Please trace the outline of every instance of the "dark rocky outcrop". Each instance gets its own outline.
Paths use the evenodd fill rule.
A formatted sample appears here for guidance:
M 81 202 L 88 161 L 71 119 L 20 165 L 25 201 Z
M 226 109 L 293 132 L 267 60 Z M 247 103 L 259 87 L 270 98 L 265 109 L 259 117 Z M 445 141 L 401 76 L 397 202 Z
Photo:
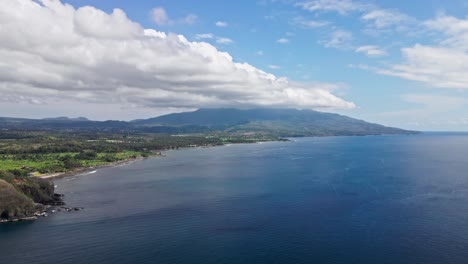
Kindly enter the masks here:
M 30 220 L 34 220 L 39 213 L 42 216 L 46 215 L 46 211 L 52 206 L 60 206 L 65 205 L 62 194 L 58 194 L 54 192 L 54 186 L 53 182 L 49 180 L 31 177 L 27 177 L 15 176 L 11 173 L 0 171 L 0 222 L 9 221 Z
M 49 205 L 53 205 L 55 201 L 60 200 L 59 197 L 55 196 L 53 182 L 48 180 L 37 178 L 30 177 L 28 178 L 22 179 L 15 181 L 14 186 L 20 191 L 32 199 L 34 202 Z

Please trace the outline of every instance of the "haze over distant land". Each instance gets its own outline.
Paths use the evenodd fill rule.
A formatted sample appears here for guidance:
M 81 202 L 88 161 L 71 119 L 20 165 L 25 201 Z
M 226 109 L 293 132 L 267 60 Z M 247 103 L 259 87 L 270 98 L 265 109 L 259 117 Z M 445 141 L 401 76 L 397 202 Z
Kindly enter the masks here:
M 119 133 L 158 133 L 174 135 L 179 134 L 185 135 L 192 134 L 198 135 L 203 134 L 218 137 L 223 134 L 228 137 L 241 138 L 264 137 L 277 140 L 282 137 L 327 136 L 353 136 L 395 134 L 415 134 L 415 132 L 396 128 L 388 127 L 363 121 L 332 113 L 325 113 L 308 110 L 287 109 L 279 108 L 261 108 L 244 110 L 231 108 L 220 108 L 218 109 L 201 109 L 192 112 L 176 113 L 148 119 L 140 119 L 129 122 L 119 121 L 91 121 L 85 118 L 70 118 L 62 117 L 41 119 L 37 120 L 0 117 L 0 129 L 7 131 L 38 131 L 61 132 L 61 131 Z
M 36 118 L 62 116 L 77 117 L 84 116 L 93 120 L 129 120 L 153 117 L 169 113 L 191 111 L 202 108 L 296 108 L 338 113 L 390 126 L 418 130 L 468 130 L 468 26 L 468 5 L 462 0 L 371 1 L 367 0 L 240 1 L 234 2 L 208 0 L 201 5 L 195 1 L 117 1 L 65 0 L 0 0 L 0 112 L 2 116 Z

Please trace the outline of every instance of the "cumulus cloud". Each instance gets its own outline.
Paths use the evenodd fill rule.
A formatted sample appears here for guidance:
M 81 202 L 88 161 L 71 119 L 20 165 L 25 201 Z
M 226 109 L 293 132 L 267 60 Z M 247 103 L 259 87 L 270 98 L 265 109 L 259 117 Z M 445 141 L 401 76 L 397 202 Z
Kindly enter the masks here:
M 129 19 L 122 10 L 116 9 L 109 14 L 93 7 L 85 7 L 77 9 L 60 1 L 0 0 L 0 92 L 3 99 L 20 100 L 35 102 L 51 102 L 55 100 L 71 100 L 94 104 L 109 104 L 128 105 L 144 108 L 160 108 L 164 107 L 185 108 L 239 106 L 245 107 L 260 106 L 311 108 L 352 108 L 356 106 L 332 94 L 330 88 L 337 85 L 317 83 L 296 83 L 283 78 L 279 78 L 245 63 L 236 63 L 228 53 L 219 51 L 213 46 L 204 42 L 190 42 L 184 36 L 166 33 L 144 28 Z
M 387 55 L 387 52 L 379 47 L 374 45 L 368 45 L 364 46 L 361 46 L 356 49 L 355 52 L 360 53 L 362 53 L 369 57 L 378 57 Z

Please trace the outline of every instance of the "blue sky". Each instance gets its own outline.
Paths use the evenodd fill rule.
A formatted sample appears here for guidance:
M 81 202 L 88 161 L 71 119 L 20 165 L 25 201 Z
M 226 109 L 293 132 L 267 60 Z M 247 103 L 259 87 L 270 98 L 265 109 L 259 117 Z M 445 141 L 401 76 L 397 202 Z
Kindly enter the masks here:
M 468 130 L 468 22 L 466 1 L 418 0 L 412 1 L 318 0 L 198 1 L 101 1 L 65 0 L 60 5 L 72 5 L 76 13 L 82 13 L 89 25 L 106 29 L 105 20 L 93 21 L 92 10 L 100 10 L 111 16 L 116 8 L 121 9 L 126 17 L 125 23 L 135 23 L 144 29 L 150 29 L 170 35 L 175 34 L 184 36 L 188 43 L 206 42 L 217 49 L 211 60 L 217 61 L 218 52 L 227 52 L 235 63 L 246 63 L 254 68 L 275 75 L 273 86 L 278 87 L 278 94 L 287 94 L 288 100 L 266 95 L 263 90 L 254 91 L 256 82 L 245 81 L 244 88 L 253 92 L 232 100 L 223 99 L 240 95 L 242 87 L 228 88 L 229 83 L 216 84 L 211 90 L 200 91 L 177 89 L 166 95 L 167 89 L 155 91 L 145 84 L 137 87 L 127 83 L 118 90 L 119 98 L 106 95 L 107 91 L 73 90 L 73 95 L 60 89 L 53 91 L 55 84 L 43 84 L 43 91 L 20 94 L 5 88 L 2 92 L 6 96 L 0 108 L 4 116 L 45 117 L 60 113 L 73 116 L 82 115 L 97 119 L 127 119 L 148 117 L 169 112 L 193 109 L 199 107 L 236 106 L 236 102 L 242 102 L 241 107 L 267 106 L 270 99 L 273 106 L 307 108 L 336 112 L 388 125 L 420 130 Z M 172 62 L 170 52 L 178 53 L 176 42 L 171 47 L 160 61 L 148 56 L 149 62 L 139 61 L 137 67 L 160 67 L 162 63 L 177 63 L 177 57 Z M 191 103 L 168 103 L 177 93 Z M 36 1 L 44 9 L 59 10 L 47 1 Z M 87 100 L 97 94 L 113 98 L 108 101 Z M 71 80 L 79 87 L 86 86 L 87 80 Z M 108 30 L 118 30 L 119 25 L 113 19 Z M 72 75 L 59 72 L 57 78 L 62 81 Z M 93 84 L 108 82 L 112 79 L 93 80 Z M 6 19 L 9 15 L 6 7 L 0 17 Z M 11 29 L 27 30 L 22 23 Z M 58 97 L 54 100 L 44 97 L 46 93 Z M 141 98 L 121 99 L 133 96 L 141 92 Z M 203 53 L 204 47 L 196 51 L 196 57 Z M 33 75 L 31 83 L 41 83 Z M 229 76 L 229 72 L 222 72 L 219 77 Z M 14 77 L 3 76 L 5 83 Z M 94 8 L 80 11 L 85 5 Z M 184 77 L 174 76 L 173 82 Z M 216 64 L 209 72 L 216 72 Z M 14 112 L 10 110 L 12 105 L 16 105 Z M 13 0 L 20 3 L 28 0 Z M 152 76 L 160 76 L 158 71 Z M 289 83 L 284 85 L 283 78 Z

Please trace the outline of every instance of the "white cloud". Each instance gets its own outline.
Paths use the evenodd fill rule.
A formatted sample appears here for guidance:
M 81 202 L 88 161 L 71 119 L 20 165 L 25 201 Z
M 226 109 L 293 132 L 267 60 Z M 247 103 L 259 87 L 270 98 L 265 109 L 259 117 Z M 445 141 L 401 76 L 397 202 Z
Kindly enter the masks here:
M 130 37 L 136 37 L 143 32 L 138 24 L 128 20 L 125 13 L 121 10 L 117 9 L 110 15 L 100 12 L 92 7 L 83 7 L 75 12 L 74 22 L 75 30 L 80 34 L 87 37 L 97 38 L 124 39 Z M 101 27 L 96 27 L 94 23 L 102 25 Z M 114 30 L 113 27 L 119 28 L 119 30 Z
M 283 67 L 276 65 L 268 65 L 268 68 L 273 69 L 280 69 Z
M 330 23 L 326 21 L 308 20 L 303 17 L 295 17 L 292 21 L 293 24 L 306 28 L 318 28 L 326 26 L 330 24 Z
M 217 43 L 224 44 L 232 44 L 234 41 L 232 39 L 223 37 L 218 37 L 216 41 Z
M 198 16 L 194 14 L 190 14 L 185 17 L 181 19 L 182 23 L 188 24 L 192 24 L 196 23 L 197 19 L 198 21 Z
M 460 19 L 450 16 L 443 15 L 439 15 L 436 19 L 427 21 L 422 23 L 431 30 L 444 34 L 447 38 L 442 41 L 442 45 L 453 47 L 459 49 L 468 50 L 468 18 Z
M 246 63 L 236 63 L 228 53 L 219 51 L 213 46 L 204 42 L 191 42 L 181 35 L 169 34 L 145 28 L 127 18 L 123 10 L 115 9 L 110 15 L 93 7 L 76 8 L 58 1 L 2 0 L 0 4 L 0 73 L 0 93 L 3 99 L 37 102 L 50 104 L 54 102 L 75 101 L 96 105 L 103 104 L 161 109 L 166 107 L 187 108 L 230 106 L 263 106 L 313 108 L 352 108 L 356 106 L 334 95 L 328 89 L 339 85 L 321 83 L 295 83 L 260 70 Z
M 390 69 L 379 69 L 377 73 L 394 76 L 410 80 L 422 82 L 430 86 L 442 88 L 449 88 L 468 89 L 468 54 L 464 51 L 454 49 L 445 47 L 433 47 L 418 44 L 412 47 L 401 49 L 404 60 L 402 64 L 393 65 Z
M 290 42 L 289 39 L 285 38 L 281 38 L 279 39 L 275 42 L 282 44 L 286 44 Z
M 362 11 L 368 9 L 369 5 L 358 2 L 354 2 L 351 0 L 310 0 L 306 1 L 296 4 L 306 10 L 313 12 L 320 11 L 332 12 L 336 12 L 343 15 L 356 11 Z
M 396 10 L 386 9 L 376 9 L 368 12 L 363 15 L 361 19 L 367 22 L 371 22 L 374 27 L 378 29 L 388 28 L 389 27 L 395 26 L 400 29 L 405 24 L 413 21 L 412 18 Z
M 215 37 L 214 34 L 210 33 L 204 33 L 200 34 L 196 34 L 195 38 L 198 39 L 213 39 Z
M 227 27 L 228 25 L 228 23 L 223 21 L 218 21 L 214 24 L 218 27 Z
M 444 38 L 435 46 L 417 44 L 411 47 L 406 47 L 401 50 L 404 61 L 387 69 L 382 69 L 378 70 L 379 73 L 398 77 L 424 83 L 430 86 L 442 88 L 468 89 L 468 19 L 458 19 L 454 17 L 444 16 L 440 16 L 434 20 L 427 21 L 423 24 Z
M 355 51 L 355 52 L 360 53 L 362 53 L 369 57 L 378 57 L 387 55 L 387 52 L 379 47 L 378 46 L 370 45 L 365 45 L 367 46 L 362 46 L 357 48 Z
M 206 40 L 215 39 L 216 43 L 223 44 L 231 44 L 235 42 L 232 39 L 228 38 L 215 36 L 214 34 L 210 33 L 203 33 L 201 34 L 197 34 L 195 35 L 195 39 L 200 40 Z
M 351 48 L 353 39 L 353 35 L 351 32 L 344 30 L 335 30 L 330 34 L 329 38 L 321 41 L 320 43 L 324 45 L 325 47 L 329 48 L 346 49 Z
M 164 25 L 170 23 L 171 20 L 170 20 L 168 15 L 165 9 L 161 7 L 156 7 L 158 8 L 153 8 L 151 11 L 151 17 L 153 21 L 154 22 L 158 25 Z
M 384 32 L 390 32 L 395 29 L 399 31 L 409 30 L 415 24 L 417 24 L 417 20 L 403 13 L 396 9 L 385 9 L 373 4 L 361 1 L 345 0 L 308 0 L 295 5 L 302 7 L 302 9 L 315 13 L 320 12 L 335 12 L 341 15 L 347 15 L 356 13 L 360 15 L 363 22 L 365 22 L 367 27 L 366 32 L 373 34 L 378 34 Z M 315 21 L 311 20 L 309 27 L 313 27 L 324 26 L 320 22 L 324 21 Z M 303 26 L 307 26 L 308 23 L 302 23 Z
M 182 24 L 194 24 L 197 20 L 198 19 L 197 15 L 193 14 L 189 14 L 185 17 L 175 20 L 170 19 L 170 18 L 166 10 L 162 7 L 156 7 L 151 10 L 150 15 L 154 23 L 158 25 L 169 25 L 177 23 Z

